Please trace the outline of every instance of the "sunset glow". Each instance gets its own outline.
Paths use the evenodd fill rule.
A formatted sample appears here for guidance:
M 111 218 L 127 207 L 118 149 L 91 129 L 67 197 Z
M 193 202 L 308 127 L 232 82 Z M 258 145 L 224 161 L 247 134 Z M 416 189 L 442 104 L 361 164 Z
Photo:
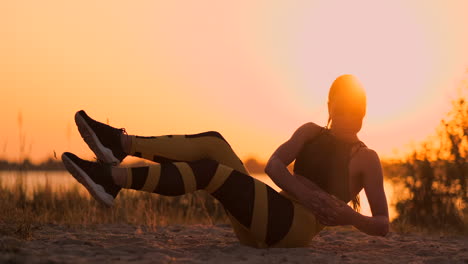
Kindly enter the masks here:
M 468 66 L 468 1 L 391 1 L 383 3 L 374 1 L 244 1 L 238 2 L 200 1 L 46 1 L 6 1 L 0 5 L 0 73 L 1 105 L 0 158 L 18 160 L 20 156 L 20 134 L 24 135 L 24 153 L 39 161 L 64 151 L 71 151 L 89 159 L 93 156 L 78 134 L 73 119 L 76 110 L 84 109 L 94 118 L 118 127 L 125 127 L 130 134 L 149 135 L 196 133 L 209 130 L 219 130 L 229 141 L 241 158 L 254 156 L 264 160 L 302 124 L 311 121 L 325 126 L 327 118 L 327 92 L 333 80 L 341 74 L 353 74 L 359 78 L 367 92 L 368 108 L 360 138 L 383 157 L 393 157 L 404 151 L 409 143 L 421 140 L 432 133 L 446 112 L 461 80 L 466 77 Z

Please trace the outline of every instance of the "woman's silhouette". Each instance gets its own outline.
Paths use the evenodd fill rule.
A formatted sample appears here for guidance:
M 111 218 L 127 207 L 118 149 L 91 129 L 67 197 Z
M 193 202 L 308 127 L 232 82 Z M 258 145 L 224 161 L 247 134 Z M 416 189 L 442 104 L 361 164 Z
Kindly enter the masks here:
M 388 210 L 383 185 L 383 179 L 380 161 L 377 154 L 358 139 L 357 134 L 360 130 L 366 111 L 366 98 L 364 90 L 357 79 L 351 75 L 342 75 L 334 81 L 329 92 L 329 122 L 325 128 L 312 123 L 307 123 L 298 128 L 291 137 L 274 152 L 267 164 L 265 171 L 283 191 L 277 192 L 260 181 L 251 177 L 226 140 L 219 133 L 214 131 L 191 135 L 173 135 L 146 137 L 127 135 L 123 129 L 117 129 L 93 120 L 83 110 L 76 113 L 75 120 L 81 135 L 101 162 L 84 161 L 71 153 L 63 153 L 62 159 L 66 167 L 75 178 L 86 187 L 95 199 L 111 207 L 121 187 L 172 196 L 180 195 L 198 190 L 205 190 L 222 203 L 241 243 L 255 247 L 304 247 L 326 225 L 352 225 L 364 232 L 373 235 L 385 235 L 388 231 Z M 353 200 L 364 187 L 373 216 L 369 217 L 361 215 L 346 204 Z M 160 163 L 142 167 L 125 168 L 115 167 L 129 154 Z M 286 167 L 295 160 L 294 173 L 290 173 Z

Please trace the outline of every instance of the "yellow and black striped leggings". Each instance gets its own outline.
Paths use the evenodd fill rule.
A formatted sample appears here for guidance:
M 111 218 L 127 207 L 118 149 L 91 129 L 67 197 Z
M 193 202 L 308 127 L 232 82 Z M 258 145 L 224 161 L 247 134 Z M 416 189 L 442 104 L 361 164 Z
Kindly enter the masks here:
M 132 143 L 130 155 L 147 159 L 160 163 L 151 166 L 128 168 L 126 188 L 157 193 L 162 195 L 175 196 L 184 194 L 199 190 L 205 190 L 217 199 L 223 205 L 231 222 L 236 235 L 242 244 L 260 248 L 271 247 L 300 247 L 307 246 L 310 241 L 323 227 L 316 220 L 313 214 L 298 203 L 277 192 L 262 182 L 250 176 L 240 160 L 225 139 L 217 132 L 212 131 L 193 135 L 172 135 L 149 137 L 132 136 Z

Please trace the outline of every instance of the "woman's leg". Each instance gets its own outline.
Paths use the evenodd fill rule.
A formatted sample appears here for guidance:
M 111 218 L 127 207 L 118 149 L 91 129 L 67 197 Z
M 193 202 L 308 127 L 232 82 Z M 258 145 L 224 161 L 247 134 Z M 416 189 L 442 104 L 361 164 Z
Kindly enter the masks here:
M 134 156 L 143 158 L 160 163 L 180 161 L 195 161 L 203 159 L 211 159 L 241 172 L 248 173 L 243 164 L 229 144 L 219 132 L 212 131 L 202 133 L 189 135 L 170 135 L 149 137 L 135 136 L 129 136 L 130 151 L 128 154 Z
M 78 127 L 80 134 L 99 159 L 107 163 L 118 164 L 128 155 L 139 157 L 157 162 L 192 161 L 203 159 L 211 159 L 247 174 L 247 172 L 242 162 L 234 152 L 230 146 L 220 133 L 212 131 L 198 134 L 188 135 L 172 135 L 152 137 L 129 136 L 124 133 L 124 129 L 118 129 L 94 120 L 81 110 L 75 114 L 75 121 Z
M 192 135 L 172 135 L 153 137 L 125 136 L 123 131 L 98 122 L 88 117 L 84 111 L 80 111 L 74 116 L 81 134 L 90 147 L 100 159 L 110 163 L 119 163 L 128 154 L 163 163 L 164 164 L 138 168 L 113 168 L 114 174 L 125 178 L 120 186 L 167 195 L 179 195 L 203 188 L 215 197 L 223 204 L 232 223 L 234 229 L 241 242 L 248 245 L 258 247 L 274 246 L 285 247 L 296 247 L 306 245 L 313 236 L 320 231 L 321 227 L 310 212 L 299 204 L 282 196 L 263 183 L 247 175 L 247 171 L 240 160 L 223 137 L 218 132 L 209 132 Z M 121 187 L 104 182 L 105 190 L 108 194 L 105 203 L 110 206 Z M 91 188 L 87 187 L 93 195 L 99 200 L 99 191 L 95 196 Z M 216 165 L 216 170 L 206 170 Z M 86 186 L 86 181 L 78 179 L 82 183 Z M 172 162 L 174 161 L 189 161 L 187 162 Z
M 113 173 L 120 176 L 121 187 L 172 196 L 180 195 L 202 189 L 214 196 L 224 207 L 229 215 L 234 229 L 241 243 L 251 246 L 263 248 L 268 247 L 293 247 L 306 246 L 312 237 L 322 229 L 313 215 L 303 207 L 280 194 L 262 182 L 248 175 L 212 160 L 206 159 L 192 162 L 184 162 L 164 163 L 145 167 L 129 168 L 114 168 Z
M 205 190 L 221 202 L 230 217 L 234 230 L 241 243 L 256 247 L 295 247 L 306 246 L 312 237 L 320 231 L 321 227 L 317 222 L 312 214 L 299 204 L 281 195 L 265 184 L 243 173 L 221 164 L 215 161 L 206 159 L 192 162 L 183 162 L 165 163 L 142 167 L 126 168 L 111 167 L 110 165 L 86 161 L 71 153 L 63 153 L 62 158 L 66 167 L 77 180 L 85 186 L 96 199 L 108 205 L 112 205 L 113 199 L 121 187 L 172 196 L 177 196 L 199 190 Z

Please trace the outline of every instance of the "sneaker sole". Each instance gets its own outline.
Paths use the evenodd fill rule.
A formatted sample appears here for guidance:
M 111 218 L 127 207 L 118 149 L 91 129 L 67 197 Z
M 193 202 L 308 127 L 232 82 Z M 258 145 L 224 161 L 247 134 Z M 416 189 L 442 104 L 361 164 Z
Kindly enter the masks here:
M 87 123 L 85 119 L 77 112 L 75 115 L 75 122 L 82 137 L 89 147 L 96 155 L 98 159 L 106 163 L 110 163 L 114 165 L 119 165 L 120 161 L 115 157 L 111 149 L 108 148 L 103 145 L 93 130 Z
M 106 192 L 102 186 L 97 184 L 77 165 L 69 158 L 65 155 L 62 155 L 62 160 L 66 168 L 72 175 L 75 179 L 83 185 L 96 200 L 109 207 L 113 206 L 114 197 Z

